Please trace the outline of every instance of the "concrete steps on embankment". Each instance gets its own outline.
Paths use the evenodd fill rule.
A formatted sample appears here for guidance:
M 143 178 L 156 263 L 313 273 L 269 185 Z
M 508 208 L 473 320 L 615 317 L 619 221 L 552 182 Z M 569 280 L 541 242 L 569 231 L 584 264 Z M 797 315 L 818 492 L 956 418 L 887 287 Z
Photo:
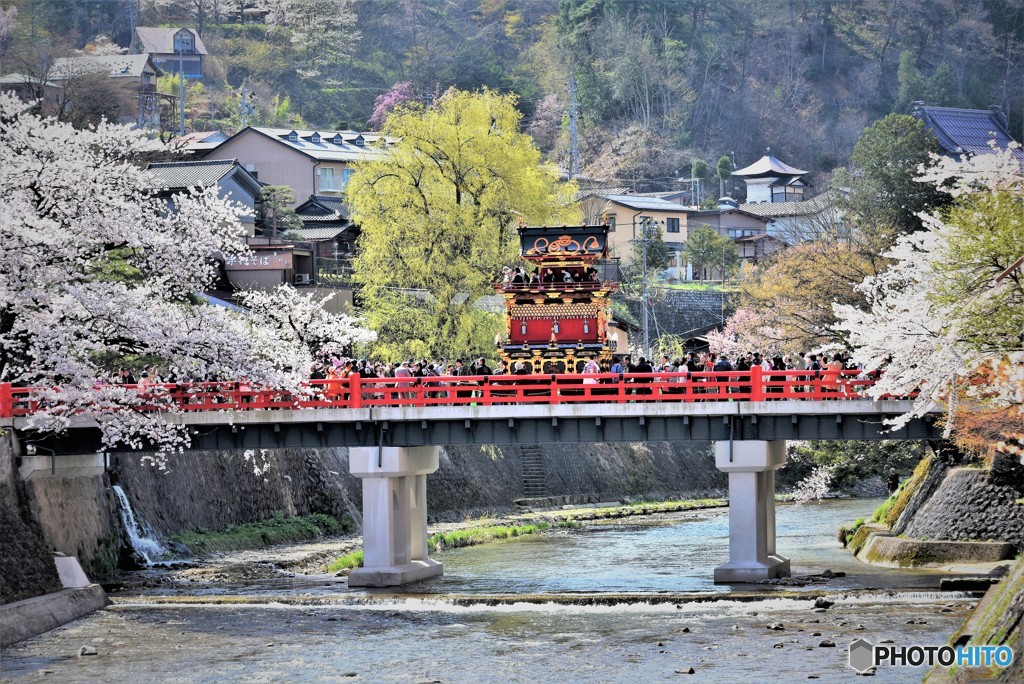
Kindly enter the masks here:
M 523 497 L 529 499 L 547 497 L 547 476 L 543 449 L 538 445 L 523 445 L 521 449 L 521 457 L 523 477 Z

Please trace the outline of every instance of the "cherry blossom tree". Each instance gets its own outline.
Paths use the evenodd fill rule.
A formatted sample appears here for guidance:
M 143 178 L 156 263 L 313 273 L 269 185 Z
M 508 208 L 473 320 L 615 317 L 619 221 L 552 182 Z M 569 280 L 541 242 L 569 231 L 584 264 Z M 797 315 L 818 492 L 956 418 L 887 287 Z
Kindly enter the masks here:
M 162 410 L 146 414 L 131 409 L 144 401 L 137 391 L 105 382 L 111 368 L 133 357 L 156 358 L 169 375 L 184 379 L 240 380 L 301 392 L 302 375 L 318 355 L 373 336 L 349 317 L 311 311 L 320 301 L 299 297 L 289 288 L 241 297 L 253 310 L 246 313 L 198 303 L 196 294 L 211 288 L 220 271 L 219 259 L 245 256 L 244 230 L 238 220 L 241 207 L 218 198 L 214 188 L 173 197 L 174 211 L 153 195 L 154 182 L 138 163 L 139 156 L 161 149 L 141 132 L 103 122 L 83 131 L 53 119 L 41 119 L 10 93 L 0 96 L 0 242 L 0 381 L 33 388 L 41 406 L 33 425 L 46 432 L 63 430 L 72 419 L 95 419 L 106 443 L 166 451 L 187 445 L 187 433 L 164 418 L 175 407 L 163 397 L 145 397 L 145 403 Z
M 855 351 L 855 358 L 870 368 L 884 368 L 886 372 L 871 391 L 874 396 L 907 394 L 920 389 L 912 411 L 898 420 L 897 425 L 936 408 L 948 409 L 947 436 L 956 428 L 958 411 L 1010 410 L 1016 431 L 1020 431 L 1024 393 L 1024 350 L 1020 334 L 1024 327 L 1024 275 L 1014 265 L 1024 251 L 1024 177 L 1012 150 L 993 150 L 993 154 L 973 156 L 961 162 L 938 158 L 920 180 L 946 187 L 956 202 L 940 215 L 921 215 L 926 230 L 902 237 L 886 255 L 894 262 L 888 270 L 867 279 L 858 287 L 867 299 L 868 307 L 835 306 L 840 323 Z
M 396 107 L 416 100 L 415 92 L 411 83 L 407 82 L 398 82 L 375 99 L 374 108 L 368 123 L 371 127 L 380 127 L 388 116 Z
M 770 357 L 782 352 L 779 341 L 781 336 L 779 330 L 759 312 L 744 308 L 738 310 L 729 318 L 721 331 L 711 331 L 707 335 L 710 350 L 716 353 L 724 353 L 733 358 L 738 355 L 753 351 L 757 351 Z

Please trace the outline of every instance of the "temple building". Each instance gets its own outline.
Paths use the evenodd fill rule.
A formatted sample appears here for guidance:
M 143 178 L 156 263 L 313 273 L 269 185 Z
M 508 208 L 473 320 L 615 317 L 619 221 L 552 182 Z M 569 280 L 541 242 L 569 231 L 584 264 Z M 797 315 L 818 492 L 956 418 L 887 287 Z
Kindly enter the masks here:
M 788 165 L 771 155 L 769 147 L 764 156 L 749 166 L 733 172 L 732 176 L 741 177 L 745 181 L 747 190 L 747 203 L 799 202 L 805 199 L 805 192 L 807 185 L 803 178 L 808 172 Z

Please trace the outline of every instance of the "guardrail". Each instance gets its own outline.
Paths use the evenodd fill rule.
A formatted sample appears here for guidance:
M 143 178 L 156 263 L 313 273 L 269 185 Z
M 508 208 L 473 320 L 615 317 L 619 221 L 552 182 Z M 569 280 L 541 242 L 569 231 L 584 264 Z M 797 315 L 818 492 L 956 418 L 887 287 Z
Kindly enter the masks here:
M 204 382 L 125 386 L 123 390 L 130 395 L 132 408 L 143 412 L 164 411 L 196 412 L 201 411 L 244 410 L 388 407 L 479 406 L 530 404 L 745 401 L 808 400 L 865 400 L 864 390 L 874 384 L 876 375 L 853 371 L 808 370 L 766 371 L 756 368 L 749 372 L 731 371 L 690 373 L 509 375 L 407 378 L 362 378 L 356 374 L 344 379 L 307 381 L 298 392 L 256 387 L 245 382 Z M 47 402 L 60 401 L 52 393 L 33 388 L 0 384 L 0 417 L 27 416 L 47 407 Z

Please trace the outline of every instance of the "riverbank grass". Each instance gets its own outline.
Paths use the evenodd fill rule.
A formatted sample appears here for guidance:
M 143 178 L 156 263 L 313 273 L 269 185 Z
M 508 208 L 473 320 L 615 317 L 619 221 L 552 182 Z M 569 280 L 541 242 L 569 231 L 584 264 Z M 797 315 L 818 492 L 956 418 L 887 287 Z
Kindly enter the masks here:
M 579 527 L 578 523 L 564 521 L 556 524 L 540 522 L 523 525 L 496 525 L 470 528 L 437 533 L 428 537 L 427 544 L 430 552 L 471 546 L 536 534 L 554 527 L 565 528 Z M 363 551 L 359 550 L 340 557 L 327 566 L 327 570 L 332 573 L 363 567 Z
M 340 521 L 332 516 L 324 514 L 312 514 L 304 516 L 286 516 L 281 512 L 276 512 L 271 518 L 258 522 L 228 526 L 222 530 L 214 531 L 203 528 L 198 528 L 174 536 L 173 540 L 185 546 L 194 554 L 201 554 L 258 548 L 277 544 L 301 542 L 325 536 L 334 536 L 350 531 L 351 525 L 349 521 L 344 519 Z

